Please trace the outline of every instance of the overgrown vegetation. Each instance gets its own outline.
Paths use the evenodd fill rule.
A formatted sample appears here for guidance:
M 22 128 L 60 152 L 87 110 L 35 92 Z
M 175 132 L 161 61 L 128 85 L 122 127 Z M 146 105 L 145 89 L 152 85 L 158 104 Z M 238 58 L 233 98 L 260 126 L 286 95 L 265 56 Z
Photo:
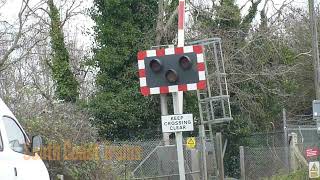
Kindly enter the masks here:
M 92 10 L 92 17 L 97 25 L 94 27 L 97 46 L 94 50 L 94 63 L 99 70 L 96 80 L 98 90 L 91 100 L 90 105 L 91 112 L 95 115 L 94 123 L 99 129 L 99 133 L 101 137 L 111 140 L 121 140 L 137 138 L 138 139 L 145 138 L 159 134 L 158 130 L 155 135 L 155 131 L 160 129 L 159 114 L 159 104 L 156 98 L 148 97 L 142 97 L 138 90 L 137 63 L 136 54 L 139 49 L 149 48 L 154 40 L 155 28 L 155 17 L 157 14 L 157 1 L 153 0 L 103 1 L 95 0 Z
M 297 171 L 294 173 L 292 173 L 288 175 L 280 175 L 269 178 L 272 180 L 296 180 L 309 179 L 308 169 L 307 171 L 307 169 L 304 169 Z M 319 180 L 320 178 L 314 178 L 315 180 Z
M 49 16 L 51 21 L 50 32 L 51 41 L 52 55 L 52 60 L 48 62 L 48 63 L 52 70 L 53 78 L 56 83 L 56 94 L 57 98 L 63 100 L 67 102 L 74 102 L 79 98 L 78 88 L 79 84 L 75 78 L 73 73 L 71 70 L 69 62 L 69 54 L 67 48 L 65 47 L 64 36 L 62 28 L 62 24 L 60 20 L 60 14 L 53 0 L 48 0 Z
M 94 0 L 89 15 L 94 21 L 94 42 L 87 42 L 92 45 L 92 54 L 76 46 L 76 40 L 83 38 L 78 36 L 73 42 L 69 38 L 68 29 L 63 29 L 63 24 L 70 19 L 71 14 L 76 14 L 74 5 L 77 1 L 73 0 L 70 7 L 58 6 L 54 3 L 61 1 L 45 0 L 42 7 L 31 8 L 25 3 L 18 17 L 18 32 L 13 32 L 5 24 L 0 37 L 1 50 L 5 52 L 0 59 L 1 85 L 1 96 L 18 115 L 29 132 L 43 135 L 47 142 L 54 141 L 61 142 L 65 139 L 69 139 L 76 144 L 87 142 L 94 143 L 99 139 L 115 141 L 120 140 L 154 138 L 161 135 L 159 96 L 143 97 L 139 92 L 136 55 L 139 49 L 150 49 L 153 45 L 175 44 L 177 31 L 176 25 L 177 17 L 176 8 L 178 1 L 158 0 Z M 238 146 L 253 143 L 244 139 L 253 132 L 265 132 L 271 129 L 271 123 L 278 130 L 281 125 L 281 110 L 286 107 L 288 114 L 311 114 L 311 102 L 314 98 L 312 57 L 310 53 L 311 45 L 307 11 L 287 4 L 271 15 L 267 10 L 271 5 L 265 0 L 248 1 L 246 11 L 233 0 L 212 0 L 212 3 L 187 1 L 189 14 L 187 26 L 186 41 L 190 41 L 214 37 L 221 37 L 231 100 L 233 121 L 228 124 L 217 125 L 214 131 L 223 133 L 229 143 L 225 157 L 227 176 L 239 177 Z M 111 168 L 106 164 L 92 161 L 87 163 L 79 162 L 49 162 L 50 171 L 53 175 L 60 171 L 76 178 L 93 176 L 98 171 L 102 178 Z M 194 93 L 185 93 L 185 112 L 192 112 L 199 120 L 197 100 Z M 31 17 L 37 22 L 26 28 L 26 19 Z M 303 177 L 298 173 L 283 178 L 291 179 Z M 12 48 L 5 46 L 8 36 L 12 43 Z M 15 34 L 11 40 L 11 34 Z M 86 81 L 90 77 L 92 81 Z
M 71 150 L 67 144 L 68 142 L 74 150 L 78 147 L 92 147 L 89 145 L 96 145 L 98 137 L 97 134 L 97 129 L 91 125 L 88 112 L 84 111 L 75 105 L 70 103 L 65 103 L 63 104 L 54 104 L 54 106 L 45 106 L 45 110 L 33 114 L 29 117 L 26 116 L 19 118 L 22 123 L 28 132 L 32 132 L 32 135 L 41 135 L 45 144 L 44 148 L 50 148 L 51 150 L 42 152 L 42 156 L 47 164 L 48 169 L 52 177 L 56 177 L 57 174 L 64 174 L 66 178 L 71 177 L 74 179 L 91 179 L 95 178 L 100 179 L 106 179 L 110 176 L 112 169 L 111 164 L 106 162 L 101 158 L 97 159 L 93 158 L 87 161 L 84 161 L 80 159 L 70 160 L 66 160 L 67 154 L 70 154 Z

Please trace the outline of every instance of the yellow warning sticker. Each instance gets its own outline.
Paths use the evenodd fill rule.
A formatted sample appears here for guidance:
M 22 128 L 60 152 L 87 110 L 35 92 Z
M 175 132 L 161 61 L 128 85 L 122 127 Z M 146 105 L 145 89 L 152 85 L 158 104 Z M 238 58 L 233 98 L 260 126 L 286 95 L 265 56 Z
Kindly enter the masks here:
M 309 178 L 318 178 L 320 176 L 319 165 L 319 161 L 314 161 L 316 162 L 309 162 Z
M 195 137 L 189 137 L 187 140 L 187 144 L 186 144 L 189 149 L 194 149 L 196 146 L 196 141 Z

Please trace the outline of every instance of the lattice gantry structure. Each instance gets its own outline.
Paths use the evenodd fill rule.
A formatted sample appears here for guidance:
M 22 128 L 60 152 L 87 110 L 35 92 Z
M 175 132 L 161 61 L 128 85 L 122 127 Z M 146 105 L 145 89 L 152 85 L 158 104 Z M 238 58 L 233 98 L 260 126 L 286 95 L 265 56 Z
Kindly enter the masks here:
M 230 103 L 230 99 L 224 63 L 224 57 L 220 38 L 210 38 L 189 43 L 189 45 L 194 45 L 196 44 L 203 45 L 204 49 L 204 58 L 206 74 L 207 88 L 203 90 L 198 90 L 197 92 L 199 108 L 200 120 L 201 123 L 200 128 L 200 134 L 203 138 L 204 149 L 203 150 L 203 154 L 206 154 L 211 151 L 213 155 L 207 158 L 203 157 L 203 164 L 204 168 L 207 167 L 206 171 L 209 178 L 216 177 L 216 179 L 219 175 L 218 169 L 222 167 L 217 167 L 216 145 L 215 138 L 213 131 L 213 126 L 231 121 L 233 119 L 231 113 Z M 224 155 L 227 143 L 226 139 L 223 150 Z M 209 168 L 211 163 L 212 167 Z
M 200 44 L 204 46 L 204 57 L 206 66 L 207 88 L 198 92 L 199 108 L 202 124 L 214 124 L 227 122 L 232 120 L 228 88 L 224 63 L 224 58 L 222 50 L 221 42 L 221 38 L 211 38 L 206 40 L 195 41 L 189 44 Z

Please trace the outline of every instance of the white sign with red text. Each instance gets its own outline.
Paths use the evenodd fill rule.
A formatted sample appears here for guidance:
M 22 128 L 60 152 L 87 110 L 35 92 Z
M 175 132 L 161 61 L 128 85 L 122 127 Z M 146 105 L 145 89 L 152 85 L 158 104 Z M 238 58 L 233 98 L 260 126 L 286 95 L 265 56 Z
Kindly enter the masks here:
M 311 157 L 318 156 L 319 155 L 319 151 L 318 148 L 308 148 L 307 150 L 306 148 L 305 154 L 306 152 L 306 157 Z

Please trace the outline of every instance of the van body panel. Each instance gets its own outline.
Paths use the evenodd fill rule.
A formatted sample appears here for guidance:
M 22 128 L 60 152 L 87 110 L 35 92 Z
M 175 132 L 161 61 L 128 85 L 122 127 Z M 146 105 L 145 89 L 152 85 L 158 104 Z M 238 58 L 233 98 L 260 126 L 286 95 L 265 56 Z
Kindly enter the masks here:
M 26 133 L 16 118 L 10 110 L 2 100 L 0 97 L 0 135 L 2 143 L 2 149 L 0 149 L 0 179 L 13 180 L 49 180 L 50 178 L 47 169 L 45 165 L 41 159 L 37 154 L 34 156 L 27 155 L 26 153 L 17 152 L 12 149 L 9 142 L 8 134 L 7 130 L 3 121 L 4 118 L 10 118 L 19 128 L 23 134 L 25 139 L 25 143 L 30 143 L 30 139 L 28 137 Z

